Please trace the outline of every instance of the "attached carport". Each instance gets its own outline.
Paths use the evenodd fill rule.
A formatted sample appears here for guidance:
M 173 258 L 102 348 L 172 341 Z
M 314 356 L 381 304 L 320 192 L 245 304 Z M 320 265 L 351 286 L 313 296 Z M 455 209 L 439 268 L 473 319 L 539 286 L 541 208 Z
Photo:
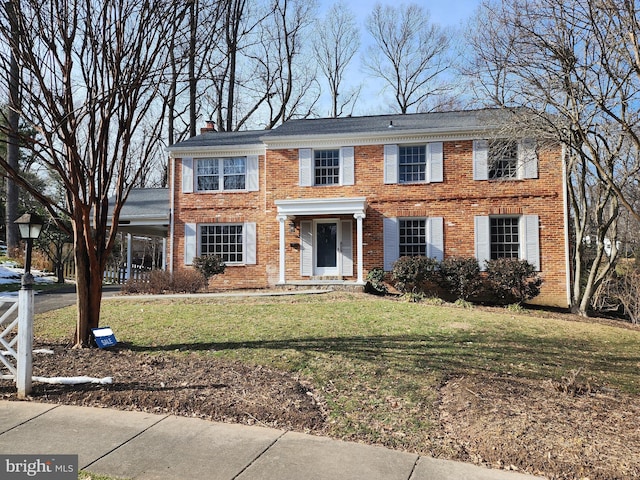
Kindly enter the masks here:
M 162 265 L 165 270 L 167 263 L 167 242 L 170 220 L 169 188 L 141 188 L 131 190 L 121 211 L 118 223 L 118 231 L 126 234 L 127 244 L 126 278 L 131 278 L 132 252 L 132 246 L 133 236 L 157 237 L 162 238 Z

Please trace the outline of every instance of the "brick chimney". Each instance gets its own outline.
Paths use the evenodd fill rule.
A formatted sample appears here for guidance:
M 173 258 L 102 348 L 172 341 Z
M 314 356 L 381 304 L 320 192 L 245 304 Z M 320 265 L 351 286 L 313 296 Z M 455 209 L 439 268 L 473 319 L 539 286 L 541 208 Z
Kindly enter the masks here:
M 200 131 L 201 134 L 212 132 L 216 132 L 215 122 L 211 120 L 207 120 L 205 123 L 205 127 L 201 128 Z

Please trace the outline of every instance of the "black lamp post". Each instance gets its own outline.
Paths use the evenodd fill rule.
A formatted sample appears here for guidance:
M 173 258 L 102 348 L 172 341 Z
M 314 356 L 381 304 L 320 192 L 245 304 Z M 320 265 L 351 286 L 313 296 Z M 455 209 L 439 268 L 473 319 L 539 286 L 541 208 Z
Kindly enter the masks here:
M 24 274 L 22 278 L 22 288 L 31 288 L 34 282 L 33 277 L 30 272 L 31 266 L 31 257 L 33 245 L 33 241 L 39 237 L 44 222 L 41 217 L 34 213 L 26 213 L 13 222 L 18 225 L 21 237 L 26 241 Z

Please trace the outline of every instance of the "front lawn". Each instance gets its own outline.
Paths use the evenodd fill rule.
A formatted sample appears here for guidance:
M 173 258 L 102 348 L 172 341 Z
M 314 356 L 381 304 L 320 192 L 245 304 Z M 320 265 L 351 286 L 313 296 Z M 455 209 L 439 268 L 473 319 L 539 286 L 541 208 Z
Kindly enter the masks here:
M 218 357 L 285 370 L 309 380 L 328 405 L 327 433 L 338 438 L 364 441 L 417 452 L 458 458 L 465 456 L 443 438 L 443 404 L 454 404 L 456 386 L 480 399 L 500 382 L 522 382 L 551 389 L 551 395 L 595 394 L 601 392 L 635 398 L 640 391 L 640 330 L 566 316 L 515 313 L 502 309 L 467 309 L 406 302 L 401 300 L 346 293 L 328 293 L 323 295 L 244 298 L 233 297 L 144 301 L 121 299 L 103 301 L 102 324 L 112 327 L 119 341 L 135 352 L 181 356 L 193 352 L 205 357 Z M 54 342 L 71 338 L 74 326 L 75 306 L 37 316 L 35 336 Z M 471 455 L 466 459 L 487 464 L 487 458 L 478 460 Z M 534 470 L 545 471 L 536 463 Z

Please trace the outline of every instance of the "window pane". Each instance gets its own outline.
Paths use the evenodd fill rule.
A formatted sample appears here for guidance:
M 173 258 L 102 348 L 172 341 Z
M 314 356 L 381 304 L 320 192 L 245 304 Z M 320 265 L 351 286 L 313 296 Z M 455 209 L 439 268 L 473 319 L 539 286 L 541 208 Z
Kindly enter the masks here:
M 339 183 L 339 152 L 338 148 L 333 150 L 314 150 L 315 174 L 315 185 L 331 185 Z
M 399 242 L 400 256 L 422 256 L 426 255 L 426 219 L 408 219 L 399 221 L 399 232 L 400 230 Z
M 225 263 L 241 263 L 243 260 L 243 250 L 242 246 L 243 242 L 243 225 L 204 225 L 200 227 L 200 235 L 201 241 L 200 250 L 202 255 L 213 254 L 219 255 Z
M 498 140 L 491 143 L 489 147 L 489 178 L 494 179 L 502 179 L 517 178 L 517 142 L 513 141 Z
M 399 182 L 402 183 L 418 182 L 425 181 L 426 161 L 426 146 L 422 145 L 423 146 L 399 146 Z
M 246 168 L 246 158 L 242 157 L 240 158 L 229 158 L 223 159 L 224 190 L 245 190 Z
M 196 162 L 196 187 L 198 191 L 219 190 L 218 163 L 217 159 L 198 159 Z
M 504 258 L 519 258 L 519 221 L 518 217 L 498 217 L 490 219 L 491 233 L 491 259 Z

